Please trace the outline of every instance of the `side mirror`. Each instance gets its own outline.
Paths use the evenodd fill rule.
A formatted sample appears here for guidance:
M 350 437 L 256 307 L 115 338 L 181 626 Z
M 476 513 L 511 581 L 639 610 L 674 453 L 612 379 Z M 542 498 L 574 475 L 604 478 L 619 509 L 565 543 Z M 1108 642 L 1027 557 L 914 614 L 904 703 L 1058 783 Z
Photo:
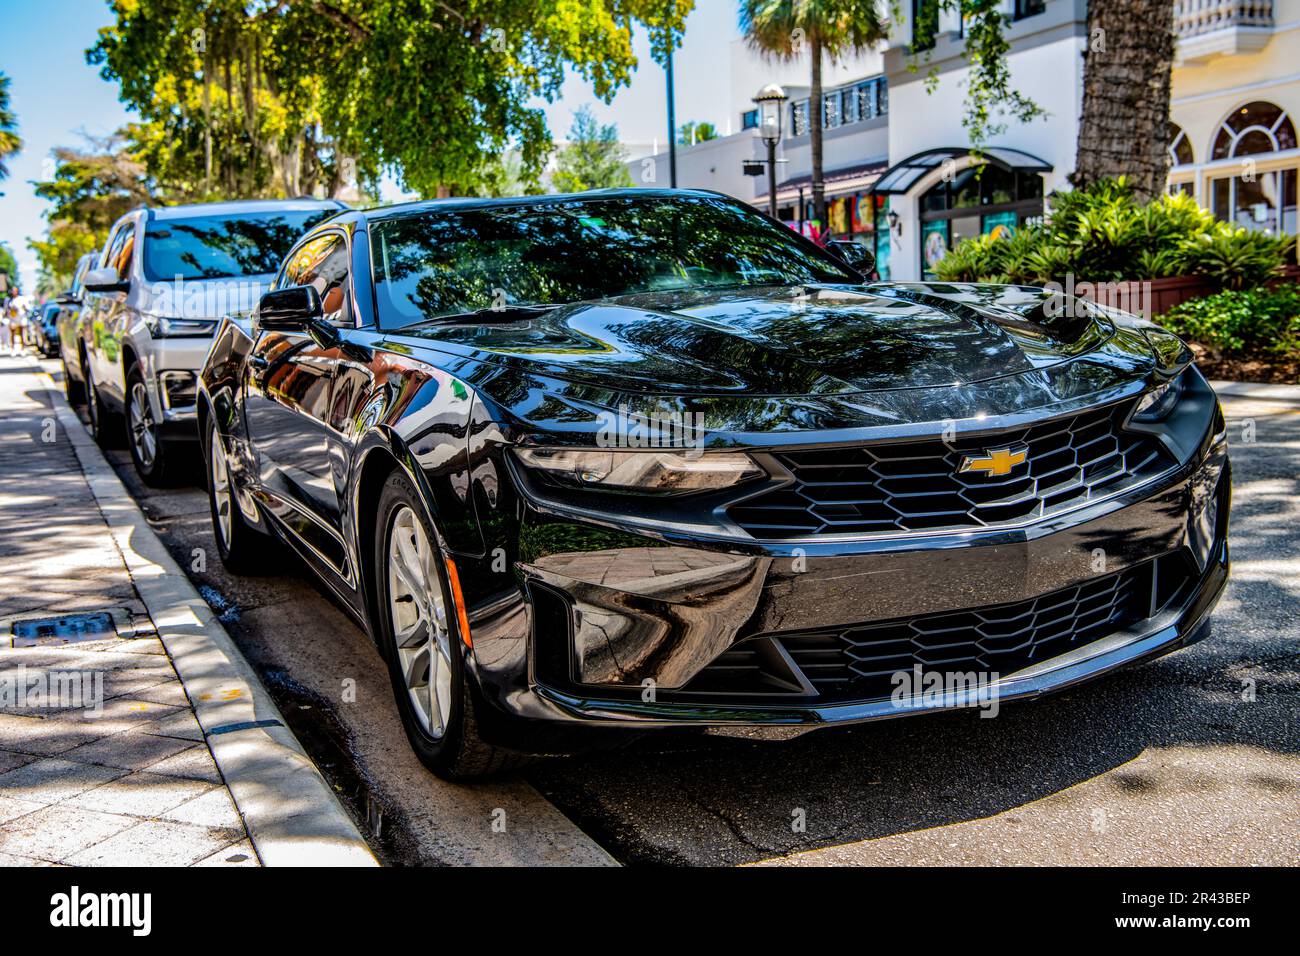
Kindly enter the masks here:
M 827 249 L 834 254 L 842 261 L 865 278 L 875 269 L 875 258 L 873 253 L 864 245 L 848 240 L 832 240 L 827 243 Z
M 323 317 L 323 308 L 319 294 L 313 286 L 295 286 L 276 290 L 264 294 L 260 300 L 256 316 L 257 326 L 265 331 L 306 332 Z
M 71 306 L 81 305 L 81 297 L 71 290 L 67 290 L 58 296 L 55 301 L 60 305 Z
M 130 288 L 130 283 L 120 279 L 116 270 L 109 267 L 92 269 L 86 273 L 83 282 L 84 287 L 87 291 L 99 293 L 127 292 Z

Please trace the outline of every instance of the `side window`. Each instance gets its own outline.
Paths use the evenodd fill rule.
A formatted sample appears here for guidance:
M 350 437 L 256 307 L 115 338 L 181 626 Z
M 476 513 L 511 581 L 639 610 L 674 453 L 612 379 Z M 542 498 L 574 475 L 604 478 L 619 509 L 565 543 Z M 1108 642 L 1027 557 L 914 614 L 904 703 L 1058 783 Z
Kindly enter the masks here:
M 135 223 L 130 223 L 124 229 L 123 242 L 114 259 L 108 264 L 116 269 L 120 281 L 127 281 L 130 276 L 133 255 L 135 236 Z
M 122 225 L 111 237 L 99 266 L 105 268 L 116 268 L 115 264 L 128 235 L 133 234 L 133 224 L 129 223 Z
M 300 247 L 286 267 L 283 286 L 308 285 L 315 287 L 320 296 L 325 320 L 332 324 L 349 327 L 353 325 L 348 290 L 349 267 L 347 246 L 342 236 L 332 233 L 312 240 Z

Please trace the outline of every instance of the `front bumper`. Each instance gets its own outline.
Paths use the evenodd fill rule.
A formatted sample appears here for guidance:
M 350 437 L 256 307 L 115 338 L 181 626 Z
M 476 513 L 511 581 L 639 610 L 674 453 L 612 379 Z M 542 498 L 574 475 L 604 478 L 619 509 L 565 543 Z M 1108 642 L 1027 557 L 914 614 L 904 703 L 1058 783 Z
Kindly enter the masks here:
M 523 499 L 523 537 L 587 543 L 525 558 L 520 589 L 471 611 L 476 676 L 488 700 L 508 715 L 547 723 L 633 728 L 700 726 L 721 732 L 762 726 L 778 737 L 834 723 L 858 722 L 1040 696 L 1185 646 L 1206 636 L 1211 612 L 1227 582 L 1229 560 L 1226 536 L 1231 494 L 1226 439 L 1220 422 L 1188 462 L 1165 477 L 1084 508 L 1030 526 L 999 531 L 782 545 L 655 539 L 567 522 Z M 1187 576 L 1170 598 L 1147 614 L 1008 673 L 990 674 L 988 683 L 946 693 L 836 695 L 802 694 L 740 695 L 692 691 L 693 682 L 711 663 L 751 639 L 1014 604 L 1175 558 L 1186 564 Z

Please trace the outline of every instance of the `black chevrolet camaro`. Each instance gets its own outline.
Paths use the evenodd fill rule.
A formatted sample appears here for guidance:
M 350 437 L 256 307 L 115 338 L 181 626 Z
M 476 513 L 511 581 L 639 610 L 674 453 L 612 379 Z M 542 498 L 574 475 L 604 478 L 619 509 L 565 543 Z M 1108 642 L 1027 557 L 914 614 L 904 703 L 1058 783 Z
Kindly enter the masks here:
M 415 750 L 436 773 L 464 778 L 510 765 L 518 754 L 562 752 L 628 730 L 696 725 L 720 733 L 785 736 L 817 727 L 1041 695 L 1199 640 L 1228 574 L 1229 472 L 1224 421 L 1217 399 L 1180 339 L 1139 318 L 1031 287 L 867 282 L 861 254 L 825 251 L 738 201 L 702 191 L 629 190 L 526 199 L 433 201 L 337 215 L 299 240 L 252 318 L 224 321 L 201 373 L 199 407 L 215 535 L 223 561 L 236 570 L 267 562 L 269 534 L 291 545 L 365 627 L 387 660 L 404 724 Z

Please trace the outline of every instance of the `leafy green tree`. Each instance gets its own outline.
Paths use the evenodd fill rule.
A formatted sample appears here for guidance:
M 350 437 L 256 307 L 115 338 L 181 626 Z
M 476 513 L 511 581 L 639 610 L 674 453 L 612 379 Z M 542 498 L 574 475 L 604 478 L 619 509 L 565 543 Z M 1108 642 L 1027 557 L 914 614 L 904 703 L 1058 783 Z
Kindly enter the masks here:
M 688 121 L 679 128 L 678 141 L 679 145 L 690 145 L 711 140 L 718 138 L 719 134 L 716 128 L 712 123 L 706 122 Z
M 0 285 L 0 304 L 6 303 L 16 292 L 19 284 L 19 272 L 17 263 L 12 251 L 7 243 L 0 242 L 0 277 L 3 277 L 3 281 Z
M 811 186 L 815 218 L 824 225 L 827 221 L 823 168 L 823 81 L 822 77 L 823 57 L 839 58 L 873 46 L 887 38 L 888 30 L 874 0 L 740 0 L 740 27 L 752 48 L 781 59 L 793 59 L 807 53 L 810 64 L 810 119 Z
M 537 195 L 543 192 L 539 177 L 526 175 L 518 151 L 508 150 L 500 155 L 491 157 L 483 163 L 476 177 L 476 184 L 473 188 L 473 194 L 488 197 L 511 197 L 529 195 Z
M 10 174 L 5 161 L 11 156 L 19 152 L 22 147 L 22 141 L 17 132 L 17 120 L 10 108 L 9 95 L 9 78 L 0 71 L 0 181 L 6 178 Z
M 626 152 L 620 144 L 616 124 L 600 126 L 589 106 L 585 106 L 576 111 L 568 142 L 558 151 L 557 166 L 551 177 L 552 185 L 557 192 L 569 193 L 595 189 L 633 186 L 633 181 L 626 167 Z
M 109 0 L 116 19 L 87 54 L 107 78 L 121 82 L 123 100 L 160 127 L 148 155 L 151 172 L 171 188 L 194 194 L 256 195 L 334 190 L 348 178 L 374 183 L 382 170 L 394 170 L 403 186 L 426 195 L 475 189 L 489 170 L 483 159 L 516 148 L 525 180 L 539 175 L 552 146 L 542 110 L 530 103 L 558 96 L 567 69 L 591 82 L 597 95 L 607 101 L 638 65 L 630 44 L 634 25 L 649 30 L 653 56 L 661 59 L 680 34 L 693 0 L 399 0 Z

